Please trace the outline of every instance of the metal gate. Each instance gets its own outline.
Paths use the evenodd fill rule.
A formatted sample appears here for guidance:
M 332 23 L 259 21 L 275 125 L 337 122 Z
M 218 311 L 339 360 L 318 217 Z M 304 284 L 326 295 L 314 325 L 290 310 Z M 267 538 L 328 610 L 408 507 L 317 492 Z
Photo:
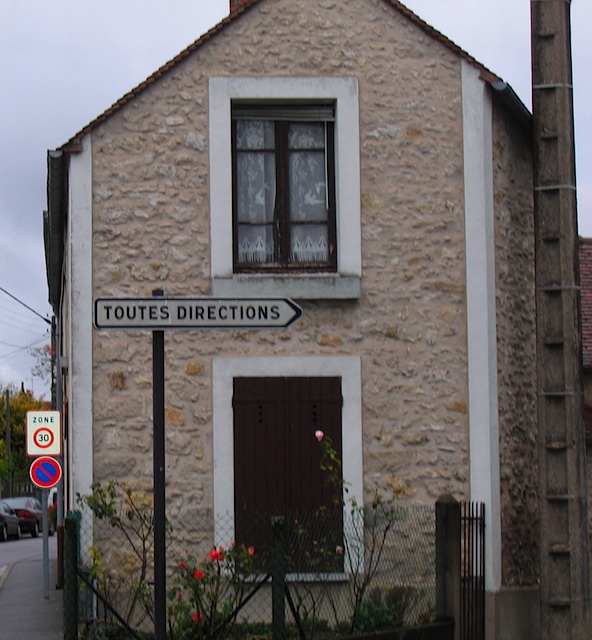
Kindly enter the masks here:
M 484 503 L 464 502 L 461 505 L 461 594 L 459 627 L 460 627 L 460 640 L 484 640 L 485 636 L 485 553 L 484 536 L 485 526 Z

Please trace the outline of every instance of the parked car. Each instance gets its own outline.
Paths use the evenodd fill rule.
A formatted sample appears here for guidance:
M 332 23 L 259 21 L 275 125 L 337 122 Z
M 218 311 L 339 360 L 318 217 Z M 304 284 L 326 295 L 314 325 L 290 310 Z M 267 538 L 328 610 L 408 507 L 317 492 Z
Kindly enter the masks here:
M 3 542 L 10 538 L 20 539 L 21 535 L 21 529 L 19 519 L 13 509 L 3 501 L 0 501 L 0 541 Z
M 41 503 L 36 497 L 29 496 L 7 498 L 3 501 L 16 512 L 19 520 L 22 533 L 30 533 L 32 537 L 37 537 L 42 530 L 42 507 Z M 50 520 L 48 531 L 48 535 L 53 535 L 55 530 L 53 525 Z

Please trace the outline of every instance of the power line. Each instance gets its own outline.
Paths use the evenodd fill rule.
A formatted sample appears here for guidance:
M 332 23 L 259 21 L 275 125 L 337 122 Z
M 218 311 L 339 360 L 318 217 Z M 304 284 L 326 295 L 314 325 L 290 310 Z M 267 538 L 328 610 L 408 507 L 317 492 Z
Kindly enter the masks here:
M 0 361 L 8 359 L 18 354 L 25 352 L 37 345 L 47 340 L 47 333 L 38 337 L 27 345 L 11 345 L 4 342 L 0 342 L 0 344 L 5 346 L 12 347 L 14 350 L 6 353 L 0 354 Z
M 39 313 L 10 293 L 0 286 L 0 290 L 33 313 L 50 325 L 52 324 L 50 320 Z
M 38 319 L 33 317 L 28 313 L 20 312 L 4 308 L 0 304 L 0 325 L 3 327 L 9 327 L 23 331 L 27 331 L 30 333 L 38 333 L 40 324 Z

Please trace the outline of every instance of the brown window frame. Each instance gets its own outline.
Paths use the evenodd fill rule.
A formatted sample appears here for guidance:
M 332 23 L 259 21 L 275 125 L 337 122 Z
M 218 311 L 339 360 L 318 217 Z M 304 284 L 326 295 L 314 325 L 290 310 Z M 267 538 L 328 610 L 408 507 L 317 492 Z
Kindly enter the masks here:
M 238 273 L 298 273 L 335 273 L 337 269 L 337 245 L 335 155 L 335 118 L 326 116 L 327 105 L 301 104 L 280 105 L 255 103 L 241 103 L 239 109 L 243 115 L 237 116 L 237 108 L 233 107 L 231 136 L 232 142 L 232 188 L 233 232 L 233 272 Z M 237 159 L 242 150 L 237 150 L 237 121 L 240 117 L 255 120 L 266 120 L 275 122 L 275 147 L 248 151 L 250 152 L 273 153 L 275 160 L 275 177 L 276 193 L 273 220 L 267 224 L 273 228 L 274 258 L 273 262 L 248 263 L 239 261 L 238 239 L 237 186 Z M 327 221 L 291 221 L 289 207 L 289 165 L 291 153 L 313 151 L 305 149 L 290 150 L 288 143 L 289 128 L 291 124 L 304 122 L 324 123 L 326 129 L 326 144 L 325 148 L 327 203 Z M 292 262 L 290 254 L 292 226 L 317 225 L 327 226 L 327 237 L 328 255 L 326 261 L 304 262 Z M 242 220 L 241 225 L 249 224 Z

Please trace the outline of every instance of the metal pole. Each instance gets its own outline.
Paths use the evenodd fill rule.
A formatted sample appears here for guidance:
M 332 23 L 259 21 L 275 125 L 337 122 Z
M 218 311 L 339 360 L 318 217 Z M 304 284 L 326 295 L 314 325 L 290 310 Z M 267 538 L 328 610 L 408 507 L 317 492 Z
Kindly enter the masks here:
M 44 599 L 49 599 L 49 558 L 48 531 L 49 527 L 48 510 L 48 498 L 49 490 L 43 490 L 42 495 L 42 530 L 43 542 L 42 546 L 43 548 L 43 589 Z
M 11 455 L 11 429 L 10 406 L 10 391 L 6 388 L 5 394 L 6 402 L 5 406 L 6 414 L 6 426 L 5 437 L 6 455 L 8 470 L 8 476 L 9 480 L 8 485 L 8 495 L 12 497 L 13 493 L 12 480 L 13 476 L 12 472 Z
M 64 534 L 64 592 L 63 596 L 64 602 L 64 640 L 76 640 L 78 637 L 78 575 L 77 571 L 78 565 L 78 522 L 73 518 L 67 518 L 65 521 Z
M 273 538 L 272 555 L 272 634 L 273 640 L 283 640 L 285 637 L 285 610 L 286 588 L 285 582 L 286 570 L 286 561 L 284 541 L 284 518 L 280 516 L 272 517 L 272 534 Z
M 67 453 L 65 449 L 67 440 L 67 426 L 65 423 L 64 404 L 63 381 L 62 360 L 56 339 L 54 344 L 56 363 L 56 377 L 55 381 L 56 409 L 59 410 L 62 417 L 62 465 L 65 477 L 57 484 L 57 505 L 53 505 L 57 508 L 56 519 L 57 557 L 57 573 L 56 588 L 61 590 L 64 586 L 64 529 L 65 479 L 68 473 L 68 460 Z M 59 330 L 62 326 L 61 315 L 57 320 Z M 56 336 L 61 332 L 56 329 Z
M 461 546 L 461 505 L 451 496 L 447 495 L 439 498 L 436 504 L 436 613 L 438 618 L 448 618 L 454 620 L 454 639 L 460 638 L 461 626 L 463 622 L 461 618 L 461 566 L 462 561 Z
M 166 544 L 165 515 L 165 424 L 164 345 L 164 330 L 153 331 L 153 449 L 154 487 L 154 570 L 155 640 L 166 640 Z M 163 290 L 154 290 L 152 296 L 163 297 Z

